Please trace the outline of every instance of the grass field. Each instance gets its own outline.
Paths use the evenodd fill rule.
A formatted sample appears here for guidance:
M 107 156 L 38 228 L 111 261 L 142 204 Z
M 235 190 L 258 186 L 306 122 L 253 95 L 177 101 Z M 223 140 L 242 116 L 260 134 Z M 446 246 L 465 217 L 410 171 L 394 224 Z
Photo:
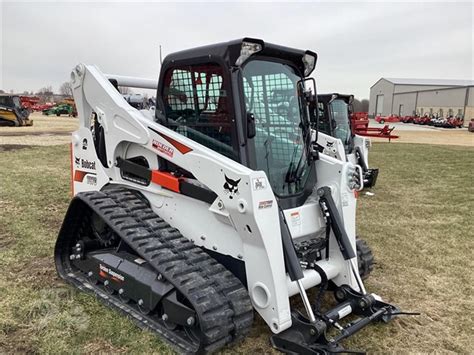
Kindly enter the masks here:
M 371 153 L 371 165 L 381 169 L 375 196 L 361 196 L 358 212 L 358 233 L 370 243 L 376 256 L 376 268 L 367 281 L 367 288 L 408 311 L 420 311 L 422 316 L 401 318 L 387 325 L 369 326 L 345 344 L 349 347 L 376 352 L 441 352 L 472 353 L 474 349 L 474 306 L 472 270 L 474 266 L 472 252 L 474 248 L 473 221 L 473 198 L 474 148 L 468 147 L 376 143 Z M 69 201 L 69 153 L 66 145 L 5 150 L 0 146 L 0 272 L 0 353 L 85 353 L 96 352 L 171 353 L 168 347 L 147 331 L 140 330 L 130 321 L 105 307 L 91 296 L 77 292 L 57 278 L 52 257 L 55 239 Z M 223 352 L 259 353 L 272 352 L 268 340 L 269 333 L 261 319 L 257 319 L 251 335 L 242 343 Z

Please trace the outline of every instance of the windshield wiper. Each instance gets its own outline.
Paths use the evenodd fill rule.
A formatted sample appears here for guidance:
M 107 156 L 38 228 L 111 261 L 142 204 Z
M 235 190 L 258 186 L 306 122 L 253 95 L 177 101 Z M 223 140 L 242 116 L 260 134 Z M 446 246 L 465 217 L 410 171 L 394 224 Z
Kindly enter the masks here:
M 303 161 L 303 157 L 306 153 L 304 152 L 305 148 L 303 145 L 303 150 L 300 155 L 298 162 L 295 168 L 294 169 L 295 163 L 296 154 L 297 152 L 300 144 L 296 144 L 293 153 L 291 161 L 286 174 L 285 181 L 285 182 L 289 184 L 294 183 L 298 183 L 301 179 L 304 169 L 300 169 L 301 165 Z
M 304 88 L 300 82 L 297 84 L 300 85 L 300 90 L 298 90 L 298 94 L 300 102 L 300 104 L 305 112 L 301 112 L 300 117 L 300 127 L 302 131 L 303 141 L 303 150 L 300 155 L 300 158 L 297 165 L 295 170 L 290 174 L 290 179 L 286 182 L 299 182 L 305 170 L 304 168 L 301 168 L 301 164 L 303 161 L 303 157 L 305 156 L 307 164 L 310 165 L 312 160 L 311 159 L 311 123 L 309 117 L 309 113 L 307 109 L 306 103 L 302 101 L 307 99 L 304 96 Z M 293 158 L 290 164 L 289 171 L 292 168 Z M 295 147 L 294 155 L 295 155 L 298 144 Z
M 295 177 L 296 170 L 297 170 L 301 160 L 301 156 L 300 158 L 300 161 L 298 162 L 297 169 L 295 170 L 293 169 L 294 163 L 295 157 L 296 159 L 296 154 L 298 149 L 298 145 L 295 145 L 290 163 L 288 169 L 286 173 L 285 180 L 286 183 L 290 184 L 294 182 L 296 182 Z

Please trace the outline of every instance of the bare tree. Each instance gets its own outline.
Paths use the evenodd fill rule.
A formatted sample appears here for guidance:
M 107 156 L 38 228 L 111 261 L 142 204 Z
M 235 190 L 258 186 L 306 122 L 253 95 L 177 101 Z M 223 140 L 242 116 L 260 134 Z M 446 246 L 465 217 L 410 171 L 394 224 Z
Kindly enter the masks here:
M 367 99 L 357 100 L 359 99 L 354 98 L 353 103 L 353 111 L 356 112 L 368 112 L 369 102 Z
M 368 112 L 369 106 L 369 101 L 368 99 L 364 99 L 362 100 L 361 101 L 361 112 Z
M 5 92 L 5 91 L 0 89 L 0 94 L 4 94 Z
M 38 90 L 36 94 L 40 99 L 41 104 L 42 103 L 49 102 L 53 100 L 53 95 L 54 95 L 51 84 Z
M 361 103 L 358 99 L 354 98 L 352 103 L 353 111 L 356 112 L 360 112 L 361 110 Z
M 73 96 L 73 92 L 71 83 L 68 81 L 62 84 L 59 89 L 60 94 L 68 97 L 72 97 Z

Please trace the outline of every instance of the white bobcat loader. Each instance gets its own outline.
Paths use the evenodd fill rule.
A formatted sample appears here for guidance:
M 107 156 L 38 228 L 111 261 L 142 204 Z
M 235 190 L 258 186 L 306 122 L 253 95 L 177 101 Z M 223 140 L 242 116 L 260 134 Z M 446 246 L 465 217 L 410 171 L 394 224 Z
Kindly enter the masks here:
M 316 64 L 316 54 L 247 38 L 169 54 L 165 59 L 158 82 L 103 74 L 97 67 L 80 64 L 72 71 L 71 79 L 81 127 L 72 136 L 73 199 L 67 212 L 55 248 L 55 261 L 60 276 L 80 289 L 93 293 L 107 305 L 126 314 L 140 325 L 155 331 L 179 351 L 185 353 L 211 352 L 245 337 L 252 325 L 255 310 L 273 331 L 272 346 L 284 352 L 314 354 L 344 351 L 341 342 L 371 322 L 388 321 L 400 313 L 398 308 L 367 292 L 358 271 L 356 252 L 355 221 L 356 201 L 353 181 L 358 173 L 354 165 L 319 153 L 315 145 L 316 132 L 311 127 L 308 108 L 310 89 L 315 90 L 314 79 L 308 79 Z M 157 88 L 156 115 L 130 107 L 111 82 L 136 87 Z M 337 305 L 326 311 L 321 310 L 320 296 L 326 289 L 333 290 Z M 302 313 L 290 307 L 290 297 L 299 294 L 306 311 Z M 282 89 L 295 91 L 290 102 L 277 92 Z M 307 290 L 320 287 L 317 300 L 309 300 Z M 332 327 L 338 333 L 327 338 L 326 333 Z M 348 322 L 343 319 L 351 314 L 358 317 Z M 288 110 L 277 110 L 283 101 Z
M 359 171 L 363 182 L 360 186 L 360 189 L 373 187 L 377 179 L 379 170 L 375 168 L 369 168 L 368 155 L 371 144 L 370 138 L 357 135 L 352 133 L 351 121 L 350 117 L 352 110 L 353 95 L 334 94 L 318 94 L 316 102 L 310 105 L 311 119 L 313 125 L 317 125 L 318 135 L 317 140 L 318 148 L 322 153 L 350 163 L 354 164 Z

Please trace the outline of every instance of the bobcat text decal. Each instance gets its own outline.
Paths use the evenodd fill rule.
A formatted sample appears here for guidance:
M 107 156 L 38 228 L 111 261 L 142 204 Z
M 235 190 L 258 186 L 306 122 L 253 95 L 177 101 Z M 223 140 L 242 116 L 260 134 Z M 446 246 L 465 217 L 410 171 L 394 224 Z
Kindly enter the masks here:
M 90 161 L 85 159 L 77 158 L 79 157 L 74 157 L 76 166 L 79 167 L 86 169 L 96 170 L 96 162 L 94 161 Z
M 156 140 L 153 140 L 152 144 L 153 148 L 169 156 L 169 157 L 173 157 L 174 153 L 174 149 Z

